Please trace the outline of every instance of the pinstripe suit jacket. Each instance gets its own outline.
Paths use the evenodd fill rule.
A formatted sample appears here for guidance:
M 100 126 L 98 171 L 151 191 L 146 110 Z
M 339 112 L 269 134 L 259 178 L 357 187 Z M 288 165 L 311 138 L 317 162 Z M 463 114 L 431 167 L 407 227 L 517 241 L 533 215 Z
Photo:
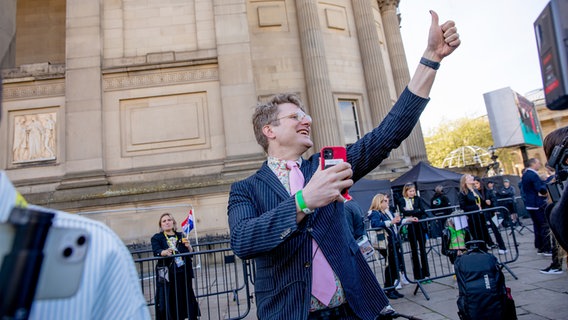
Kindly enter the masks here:
M 228 205 L 228 214 L 232 248 L 239 258 L 256 260 L 255 290 L 257 305 L 257 315 L 259 319 L 307 319 L 311 293 L 312 236 L 316 241 L 343 285 L 348 304 L 361 319 L 374 319 L 388 302 L 375 277 L 362 255 L 345 222 L 343 204 L 335 202 L 320 208 L 297 225 L 295 197 L 289 195 L 285 188 L 265 162 L 255 174 L 244 180 L 234 183 L 231 188 Z M 416 96 L 406 89 L 380 125 L 347 149 L 347 160 L 352 165 L 354 182 L 358 180 L 380 164 L 382 160 L 408 136 L 415 125 L 428 100 Z M 301 169 L 307 183 L 316 171 L 319 163 L 319 153 L 302 162 Z

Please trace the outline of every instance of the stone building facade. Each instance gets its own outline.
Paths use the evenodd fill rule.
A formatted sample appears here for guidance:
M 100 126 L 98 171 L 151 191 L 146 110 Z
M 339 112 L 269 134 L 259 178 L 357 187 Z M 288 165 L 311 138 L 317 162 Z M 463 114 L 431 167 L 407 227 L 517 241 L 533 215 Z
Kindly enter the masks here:
M 0 146 L 0 164 L 20 191 L 32 203 L 78 213 L 105 222 L 119 234 L 126 243 L 145 242 L 156 230 L 160 212 L 171 211 L 180 222 L 192 205 L 199 236 L 228 233 L 226 208 L 230 184 L 253 173 L 266 158 L 256 141 L 251 127 L 251 115 L 255 104 L 278 92 L 296 92 L 301 96 L 314 120 L 313 131 L 314 146 L 308 153 L 317 152 L 323 145 L 346 145 L 373 128 L 386 114 L 410 78 L 399 27 L 398 0 L 145 0 L 7 0 L 0 3 L 0 11 L 14 20 L 16 34 L 2 63 L 4 91 Z M 427 158 L 421 130 L 419 125 L 410 136 L 371 176 L 375 178 L 388 178 Z

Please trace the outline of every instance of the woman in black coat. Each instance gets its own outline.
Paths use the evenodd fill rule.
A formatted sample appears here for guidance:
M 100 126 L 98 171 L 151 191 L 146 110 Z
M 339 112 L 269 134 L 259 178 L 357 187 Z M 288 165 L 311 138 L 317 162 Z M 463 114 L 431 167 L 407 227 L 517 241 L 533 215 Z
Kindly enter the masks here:
M 458 194 L 458 199 L 460 207 L 464 212 L 477 212 L 468 216 L 468 227 L 472 240 L 478 240 L 487 241 L 488 237 L 489 237 L 487 229 L 486 222 L 484 215 L 480 210 L 482 210 L 482 203 L 484 200 L 478 190 L 474 186 L 474 177 L 469 174 L 464 174 L 460 180 L 460 191 Z
M 187 318 L 191 320 L 196 319 L 199 313 L 197 301 L 193 291 L 192 284 L 193 273 L 191 257 L 189 255 L 181 257 L 175 257 L 158 260 L 156 267 L 156 299 L 155 303 L 156 313 L 156 319 L 183 319 Z M 175 255 L 192 252 L 192 248 L 181 232 L 177 232 L 177 225 L 175 220 L 170 213 L 165 213 L 160 216 L 159 225 L 161 232 L 155 234 L 151 239 L 151 243 L 154 256 L 168 257 Z M 168 275 L 169 281 L 160 281 L 158 274 L 158 267 L 168 266 Z
M 427 228 L 425 224 L 411 224 L 407 226 L 408 232 L 408 239 L 411 250 L 411 258 L 413 266 L 413 275 L 415 280 L 425 280 L 429 281 L 429 267 L 427 258 L 426 243 L 426 238 Z M 418 220 L 428 218 L 423 208 L 421 198 L 416 195 L 416 188 L 413 183 L 408 183 L 403 186 L 402 196 L 398 201 L 398 205 L 401 215 L 405 218 L 417 218 Z

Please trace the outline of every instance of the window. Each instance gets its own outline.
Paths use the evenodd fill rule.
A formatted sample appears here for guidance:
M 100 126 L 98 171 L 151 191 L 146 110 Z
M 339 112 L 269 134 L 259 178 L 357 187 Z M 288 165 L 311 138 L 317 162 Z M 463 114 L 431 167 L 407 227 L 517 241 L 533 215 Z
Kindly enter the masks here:
M 361 131 L 358 117 L 357 112 L 357 100 L 351 100 L 339 99 L 338 101 L 340 110 L 342 127 L 345 139 L 345 144 L 348 145 L 355 143 L 361 136 Z

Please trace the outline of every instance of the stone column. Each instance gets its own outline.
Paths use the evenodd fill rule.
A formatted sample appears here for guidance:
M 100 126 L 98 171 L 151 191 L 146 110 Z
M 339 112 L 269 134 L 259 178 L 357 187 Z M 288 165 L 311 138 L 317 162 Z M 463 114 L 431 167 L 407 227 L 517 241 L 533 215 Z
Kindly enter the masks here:
M 63 146 L 65 154 L 65 176 L 59 189 L 108 184 L 104 176 L 102 106 L 101 45 L 102 41 L 101 26 L 101 5 L 100 1 L 86 2 L 82 0 L 67 0 L 66 35 L 66 65 L 65 88 L 66 93 L 65 108 L 65 145 Z
M 354 12 L 356 29 L 358 37 L 365 80 L 373 124 L 378 125 L 390 110 L 393 104 L 391 96 L 388 78 L 380 45 L 380 41 L 378 32 L 373 14 L 373 3 L 376 0 L 365 0 L 363 1 L 353 1 L 352 3 Z M 388 159 L 395 160 L 402 156 L 401 147 L 392 151 Z
M 353 1 L 353 8 L 354 12 L 356 29 L 358 37 L 363 69 L 371 111 L 373 123 L 378 124 L 388 112 L 392 104 L 390 95 L 388 82 L 384 80 L 386 77 L 386 70 L 383 61 L 380 45 L 380 41 L 375 20 L 373 16 L 372 5 L 368 0 L 362 1 Z
M 343 145 L 342 135 L 339 129 L 340 125 L 337 108 L 333 98 L 324 45 L 324 41 L 319 20 L 317 0 L 296 0 L 296 9 L 298 16 L 298 21 L 299 31 L 307 90 L 309 111 L 315 120 L 312 137 L 314 144 L 314 149 L 317 150 L 326 145 Z
M 250 160 L 249 155 L 262 155 L 262 150 L 258 145 L 255 140 L 251 124 L 252 109 L 256 102 L 257 97 L 253 72 L 252 57 L 247 15 L 247 1 L 243 0 L 234 1 L 214 0 L 212 6 L 215 26 L 214 30 L 215 34 L 214 38 L 218 56 L 220 95 L 224 121 L 226 157 L 224 172 L 239 171 L 251 161 L 258 167 L 257 159 Z M 207 5 L 201 1 L 200 5 Z
M 0 68 L 13 68 L 15 63 L 15 42 L 16 20 L 16 9 L 17 5 L 16 0 L 5 0 L 0 2 Z
M 399 96 L 405 88 L 410 80 L 410 76 L 402 39 L 400 31 L 400 21 L 396 11 L 400 0 L 379 0 L 379 4 L 389 55 L 390 62 L 392 69 L 397 96 Z M 427 161 L 425 146 L 420 123 L 418 122 L 409 137 L 405 140 L 407 156 L 409 156 L 413 165 L 419 161 Z

